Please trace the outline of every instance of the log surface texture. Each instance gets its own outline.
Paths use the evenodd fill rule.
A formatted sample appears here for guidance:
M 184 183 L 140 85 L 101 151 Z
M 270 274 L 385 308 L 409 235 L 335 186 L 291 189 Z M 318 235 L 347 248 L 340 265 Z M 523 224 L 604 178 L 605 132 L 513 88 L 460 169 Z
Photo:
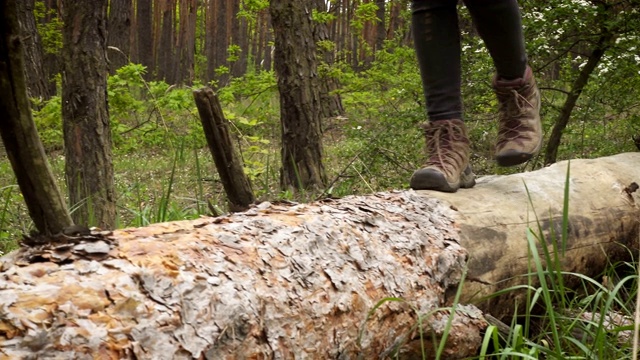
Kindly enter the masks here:
M 223 217 L 157 224 L 144 228 L 120 230 L 101 240 L 86 241 L 53 250 L 44 245 L 5 256 L 0 275 L 0 354 L 9 359 L 36 354 L 40 358 L 228 359 L 355 358 L 360 355 L 367 359 L 388 356 L 400 345 L 404 354 L 417 354 L 421 349 L 415 331 L 417 316 L 435 312 L 443 304 L 446 289 L 457 286 L 466 257 L 452 222 L 453 211 L 447 206 L 412 192 L 398 192 L 297 205 L 264 203 L 244 213 Z M 485 325 L 479 310 L 468 305 L 455 319 L 448 353 L 457 356 L 472 355 L 480 342 L 479 330 Z M 447 312 L 436 312 L 424 320 L 424 326 L 441 334 L 449 317 Z M 368 314 L 379 301 L 389 296 L 405 300 L 385 302 L 367 319 Z
M 568 236 L 565 255 L 562 259 L 562 270 L 586 275 L 599 280 L 603 270 L 610 264 L 631 259 L 638 249 L 640 217 L 640 191 L 627 192 L 634 189 L 633 183 L 640 184 L 640 153 L 636 152 L 595 159 L 564 161 L 536 171 L 505 176 L 493 176 L 481 178 L 474 189 L 458 191 L 454 194 L 424 192 L 425 196 L 442 199 L 458 210 L 455 221 L 460 229 L 461 244 L 469 253 L 469 271 L 464 288 L 464 302 L 474 302 L 505 288 L 527 283 L 527 279 L 520 276 L 529 272 L 529 257 L 526 234 L 527 227 L 531 228 L 534 234 L 539 235 L 539 225 L 551 250 L 553 238 L 560 239 L 562 232 L 562 219 L 567 168 L 570 164 Z M 511 292 L 504 296 L 481 302 L 480 308 L 498 318 L 514 315 L 514 304 L 523 293 Z M 570 287 L 577 285 L 577 277 L 567 277 L 565 285 Z M 538 246 L 539 254 L 543 254 L 542 248 Z
M 36 357 L 40 359 L 126 358 L 149 359 L 264 359 L 321 359 L 386 358 L 398 348 L 402 359 L 421 355 L 417 321 L 421 315 L 427 353 L 433 355 L 431 334 L 441 335 L 450 315 L 443 307 L 449 305 L 468 264 L 468 274 L 463 287 L 463 302 L 453 321 L 444 358 L 462 358 L 475 354 L 486 321 L 471 301 L 526 280 L 522 275 L 528 271 L 526 228 L 537 228 L 533 208 L 546 232 L 560 224 L 567 161 L 535 172 L 482 179 L 474 189 L 448 193 L 401 191 L 315 202 L 310 204 L 263 203 L 245 212 L 221 217 L 166 223 L 69 239 L 67 244 L 49 245 L 45 243 L 13 252 L 0 259 L 0 359 Z M 634 182 L 640 182 L 640 152 L 592 160 L 571 161 L 570 194 L 570 231 L 564 270 L 596 275 L 611 259 L 622 258 L 637 249 L 640 195 L 626 190 Z M 497 317 L 513 314 L 516 293 L 477 303 L 479 307 Z M 534 205 L 529 204 L 525 182 Z

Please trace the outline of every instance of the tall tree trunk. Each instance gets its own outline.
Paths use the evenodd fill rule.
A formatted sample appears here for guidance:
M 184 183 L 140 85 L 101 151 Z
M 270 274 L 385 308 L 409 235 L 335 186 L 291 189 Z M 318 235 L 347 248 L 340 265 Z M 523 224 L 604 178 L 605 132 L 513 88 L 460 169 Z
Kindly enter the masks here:
M 233 43 L 238 46 L 240 50 L 239 57 L 232 66 L 232 77 L 242 77 L 247 71 L 248 57 L 250 56 L 249 49 L 249 23 L 246 17 L 242 17 L 238 18 L 237 15 L 240 10 L 238 1 L 234 7 L 235 15 L 234 25 L 235 23 L 233 38 L 234 39 Z
M 108 27 L 108 36 L 107 45 L 116 49 L 110 49 L 108 54 L 109 64 L 109 70 L 112 75 L 116 70 L 129 63 L 131 54 L 130 50 L 131 46 L 130 41 L 131 31 L 132 13 L 133 7 L 132 0 L 110 0 L 109 6 Z
M 264 70 L 272 70 L 273 66 L 274 46 L 272 45 L 273 39 L 273 34 L 271 22 L 271 17 L 267 8 L 264 12 L 265 14 L 263 18 L 264 20 L 262 24 L 263 29 L 262 32 L 264 36 L 264 39 L 262 43 L 262 47 L 264 56 L 264 61 L 262 65 Z
M 150 80 L 154 71 L 153 46 L 152 7 L 152 0 L 136 0 L 136 5 L 137 9 L 136 14 L 137 36 L 138 58 L 139 63 L 143 65 L 147 68 L 147 73 L 146 78 Z
M 63 35 L 64 42 L 63 49 L 64 69 L 62 79 L 62 109 L 66 164 L 65 173 L 70 202 L 76 209 L 73 213 L 73 219 L 77 224 L 94 225 L 105 228 L 114 228 L 116 219 L 114 181 L 111 148 L 111 136 L 107 103 L 107 86 L 106 32 L 107 0 L 84 1 L 66 0 L 63 3 L 64 26 Z
M 28 96 L 42 100 L 48 100 L 50 97 L 47 81 L 48 77 L 43 66 L 43 50 L 40 37 L 37 31 L 36 22 L 34 15 L 35 0 L 23 0 L 17 2 L 19 23 L 23 41 L 24 56 L 27 84 Z
M 384 41 L 386 38 L 386 6 L 385 8 L 386 0 L 376 0 L 377 9 L 376 14 L 377 19 L 378 17 L 378 22 L 376 23 L 375 46 L 373 50 L 374 54 L 378 51 L 382 50 L 384 46 Z
M 47 81 L 47 89 L 49 96 L 54 96 L 58 92 L 56 80 L 55 81 L 56 75 L 60 74 L 62 70 L 61 55 L 58 49 L 48 49 L 50 50 L 44 49 L 44 73 L 48 76 Z M 60 8 L 58 2 L 61 0 L 45 0 L 45 17 L 41 20 L 45 23 L 51 22 L 56 18 L 60 17 Z
M 551 164 L 556 162 L 558 150 L 563 132 L 569 121 L 572 112 L 583 90 L 587 84 L 590 76 L 595 69 L 616 35 L 612 32 L 608 31 L 604 31 L 600 36 L 593 50 L 588 58 L 586 63 L 581 69 L 571 88 L 571 90 L 566 99 L 560 111 L 560 114 L 556 120 L 547 144 L 545 156 L 545 164 Z
M 27 85 L 25 76 L 24 59 L 26 51 L 23 47 L 26 40 L 28 45 L 32 45 L 33 39 L 28 39 L 19 28 L 18 4 L 23 0 L 5 0 L 0 3 L 0 112 L 3 117 L 0 123 L 0 133 L 9 159 L 32 220 L 37 230 L 44 234 L 56 234 L 73 224 L 63 197 L 58 188 L 50 167 L 31 114 L 30 102 L 27 96 Z M 19 14 L 22 19 L 25 14 Z
M 339 80 L 325 73 L 321 73 L 319 79 L 319 87 L 321 118 L 323 119 L 335 116 L 342 115 L 344 111 L 339 94 L 332 94 L 332 92 L 339 88 Z M 330 40 L 328 27 L 326 23 L 317 22 L 313 22 L 314 39 L 316 44 L 321 41 L 325 41 Z M 318 58 L 331 66 L 334 61 L 334 49 L 318 49 Z M 315 9 L 319 12 L 327 12 L 325 0 L 315 0 Z
M 216 75 L 216 78 L 220 86 L 224 86 L 228 83 L 229 75 L 228 71 L 230 71 L 229 64 L 227 61 L 228 55 L 228 51 L 232 35 L 230 30 L 231 26 L 230 22 L 234 20 L 230 18 L 231 8 L 230 10 L 232 0 L 217 0 L 218 6 L 216 17 L 217 21 L 217 29 L 215 41 L 216 41 L 216 49 L 215 56 L 216 70 L 223 66 L 227 68 L 227 72 L 222 72 Z
M 321 109 L 318 85 L 316 52 L 311 15 L 313 7 L 313 0 L 271 0 L 270 9 L 275 37 L 275 67 L 280 95 L 281 129 L 282 148 L 281 153 L 282 168 L 281 175 L 281 187 L 285 189 L 293 188 L 300 189 L 318 188 L 324 186 L 326 179 L 325 171 L 322 162 L 322 134 L 320 116 Z
M 176 0 L 165 0 L 161 10 L 161 23 L 159 35 L 159 41 L 156 50 L 157 62 L 158 78 L 170 84 L 175 84 L 175 67 L 174 41 L 174 27 Z
M 175 79 L 176 83 L 183 83 L 191 86 L 195 76 L 194 60 L 195 48 L 197 17 L 197 0 L 180 0 L 180 12 L 179 10 L 180 23 L 177 43 L 176 48 L 176 54 L 180 56 L 176 69 L 176 75 Z
M 209 21 L 208 32 L 210 39 L 207 59 L 208 63 L 208 80 L 217 80 L 220 87 L 227 83 L 229 77 L 226 73 L 218 75 L 217 70 L 222 66 L 227 66 L 227 53 L 230 33 L 228 31 L 230 26 L 227 22 L 228 14 L 228 0 L 211 0 L 209 4 L 208 13 Z

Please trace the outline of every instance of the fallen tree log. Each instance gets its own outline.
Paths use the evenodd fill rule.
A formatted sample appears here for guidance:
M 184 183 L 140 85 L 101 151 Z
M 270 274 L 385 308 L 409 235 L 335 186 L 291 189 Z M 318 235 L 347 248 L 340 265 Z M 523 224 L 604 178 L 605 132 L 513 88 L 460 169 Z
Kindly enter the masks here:
M 457 210 L 456 224 L 460 227 L 460 243 L 469 253 L 469 273 L 465 285 L 463 301 L 471 303 L 504 289 L 527 282 L 520 276 L 529 272 L 529 255 L 525 232 L 528 226 L 538 236 L 541 228 L 549 249 L 553 249 L 552 240 L 560 241 L 562 234 L 564 195 L 569 163 L 565 161 L 537 171 L 506 176 L 492 176 L 481 178 L 475 188 L 454 194 L 425 192 L 425 196 L 434 197 L 447 202 Z M 588 160 L 571 160 L 570 165 L 569 187 L 568 232 L 565 254 L 562 258 L 562 271 L 579 273 L 594 278 L 601 274 L 608 264 L 631 259 L 631 254 L 637 254 L 640 222 L 640 191 L 636 191 L 640 180 L 640 153 L 625 153 L 614 156 Z M 496 297 L 479 303 L 480 308 L 499 318 L 514 314 L 514 304 L 523 293 L 511 292 L 504 296 Z M 575 277 L 568 277 L 566 285 L 570 287 L 577 285 Z
M 458 307 L 446 343 L 444 358 L 461 358 L 474 355 L 486 324 L 479 309 L 466 303 L 516 283 L 526 268 L 526 230 L 534 220 L 522 181 L 526 182 L 539 218 L 547 232 L 561 214 L 566 162 L 536 172 L 484 179 L 475 188 L 452 194 L 404 191 L 321 201 L 310 204 L 263 203 L 245 212 L 222 217 L 157 224 L 147 227 L 67 238 L 67 243 L 48 244 L 45 239 L 30 248 L 23 248 L 0 259 L 0 358 L 126 358 L 151 359 L 202 358 L 210 359 L 277 358 L 383 358 L 398 352 L 401 358 L 419 355 L 423 344 L 431 356 L 451 316 L 444 306 L 450 303 L 468 263 L 469 277 L 462 288 L 464 303 Z M 640 196 L 626 187 L 640 178 L 640 152 L 593 160 L 576 160 L 571 163 L 571 227 L 565 269 L 593 273 L 607 265 L 603 259 L 625 255 L 620 249 L 637 247 Z M 512 313 L 514 297 L 502 296 L 477 305 L 499 316 Z M 419 328 L 424 329 L 424 342 L 420 341 Z

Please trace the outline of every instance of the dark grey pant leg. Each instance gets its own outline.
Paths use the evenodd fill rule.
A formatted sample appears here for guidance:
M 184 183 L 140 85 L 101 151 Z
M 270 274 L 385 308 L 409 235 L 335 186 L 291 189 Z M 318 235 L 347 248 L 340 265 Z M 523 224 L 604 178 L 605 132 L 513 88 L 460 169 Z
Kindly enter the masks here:
M 527 60 L 519 6 L 516 0 L 463 0 L 473 19 L 474 24 L 491 55 L 499 77 L 508 80 L 519 78 L 523 76 L 526 68 Z
M 462 119 L 462 104 L 460 90 L 461 77 L 460 62 L 460 36 L 458 24 L 457 6 L 457 0 L 413 0 L 412 5 L 412 28 L 416 52 L 418 60 L 427 107 L 428 116 L 430 121 L 450 119 Z

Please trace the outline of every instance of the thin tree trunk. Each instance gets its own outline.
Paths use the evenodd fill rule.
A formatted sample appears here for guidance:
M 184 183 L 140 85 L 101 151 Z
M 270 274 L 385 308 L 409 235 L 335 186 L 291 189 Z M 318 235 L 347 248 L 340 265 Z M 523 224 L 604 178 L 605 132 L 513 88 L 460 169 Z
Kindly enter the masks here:
M 132 15 L 132 0 L 110 0 L 109 5 L 108 28 L 108 36 L 107 45 L 114 48 L 109 50 L 108 54 L 109 64 L 109 70 L 112 75 L 116 70 L 128 64 L 130 60 L 130 43 Z
M 560 114 L 556 120 L 547 144 L 545 156 L 545 164 L 551 164 L 556 162 L 558 150 L 563 132 L 569 121 L 573 110 L 583 90 L 587 84 L 591 75 L 601 60 L 606 51 L 610 45 L 611 41 L 615 36 L 614 32 L 604 31 L 600 36 L 595 47 L 588 58 L 586 64 L 581 69 L 571 88 L 571 90 L 564 103 L 560 111 Z
M 180 56 L 179 62 L 176 67 L 177 74 L 175 78 L 176 82 L 191 85 L 195 76 L 194 60 L 197 17 L 197 0 L 180 0 L 180 25 L 176 49 L 176 53 Z
M 234 61 L 229 63 L 231 77 L 240 77 L 246 73 L 246 59 L 247 53 L 246 48 L 243 44 L 246 40 L 246 20 L 243 18 L 238 19 L 237 15 L 240 10 L 240 2 L 236 0 L 231 2 L 231 6 L 230 6 L 227 20 L 230 25 L 229 27 L 230 39 L 230 44 L 239 47 L 240 51 L 236 53 L 237 57 Z
M 373 48 L 374 53 L 383 49 L 384 45 L 384 41 L 386 38 L 386 0 L 376 0 L 376 4 L 378 8 L 376 12 L 376 17 L 378 18 L 378 22 L 376 24 L 375 45 L 374 50 Z
M 43 234 L 58 234 L 65 228 L 73 224 L 65 203 L 55 181 L 31 114 L 30 103 L 28 98 L 24 64 L 24 37 L 20 33 L 17 7 L 20 0 L 4 0 L 0 5 L 0 113 L 4 115 L 0 123 L 0 134 L 31 218 L 37 230 Z
M 26 68 L 26 73 L 28 96 L 34 98 L 41 100 L 48 100 L 50 96 L 48 89 L 48 78 L 43 65 L 43 50 L 40 37 L 37 31 L 36 23 L 33 11 L 34 12 L 35 0 L 23 0 L 17 2 L 20 27 L 23 39 L 24 57 Z
M 44 49 L 44 73 L 48 75 L 47 82 L 47 89 L 49 96 L 55 96 L 58 92 L 56 80 L 56 76 L 61 73 L 62 69 L 61 56 L 59 49 L 48 49 L 50 50 Z M 61 17 L 60 12 L 60 8 L 58 5 L 58 0 L 45 0 L 45 16 L 42 22 L 47 23 L 52 21 L 56 18 Z
M 326 74 L 320 73 L 319 80 L 319 87 L 318 89 L 320 97 L 321 118 L 324 119 L 344 114 L 344 110 L 342 105 L 340 96 L 331 92 L 339 88 L 339 80 Z M 330 40 L 328 27 L 326 23 L 314 23 L 313 29 L 315 42 L 325 41 Z M 331 66 L 334 61 L 334 49 L 318 49 L 318 57 Z M 315 0 L 315 6 L 317 11 L 322 12 L 327 12 L 325 0 Z
M 176 0 L 165 0 L 165 1 L 161 10 L 161 23 L 159 35 L 160 36 L 157 49 L 156 50 L 158 65 L 158 78 L 170 84 L 175 84 L 175 79 L 174 79 L 176 64 L 175 66 L 174 41 L 173 42 L 175 26 L 174 28 Z
M 275 37 L 275 66 L 280 96 L 281 128 L 282 149 L 281 154 L 282 167 L 281 176 L 281 188 L 286 189 L 307 189 L 324 187 L 326 179 L 325 171 L 322 162 L 322 135 L 320 115 L 321 109 L 318 85 L 316 52 L 311 15 L 313 0 L 298 1 L 290 0 L 271 0 L 270 9 Z
M 68 0 L 63 2 L 64 16 L 63 46 L 64 69 L 62 79 L 62 109 L 65 152 L 65 174 L 70 203 L 76 210 L 72 213 L 75 223 L 83 225 L 95 225 L 107 229 L 115 227 L 116 218 L 114 180 L 111 149 L 111 135 L 107 102 L 107 85 L 106 32 L 107 0 L 85 1 Z
M 138 61 L 147 68 L 146 80 L 150 79 L 155 70 L 155 63 L 153 57 L 153 45 L 152 8 L 152 0 L 136 0 L 137 12 L 136 11 Z

